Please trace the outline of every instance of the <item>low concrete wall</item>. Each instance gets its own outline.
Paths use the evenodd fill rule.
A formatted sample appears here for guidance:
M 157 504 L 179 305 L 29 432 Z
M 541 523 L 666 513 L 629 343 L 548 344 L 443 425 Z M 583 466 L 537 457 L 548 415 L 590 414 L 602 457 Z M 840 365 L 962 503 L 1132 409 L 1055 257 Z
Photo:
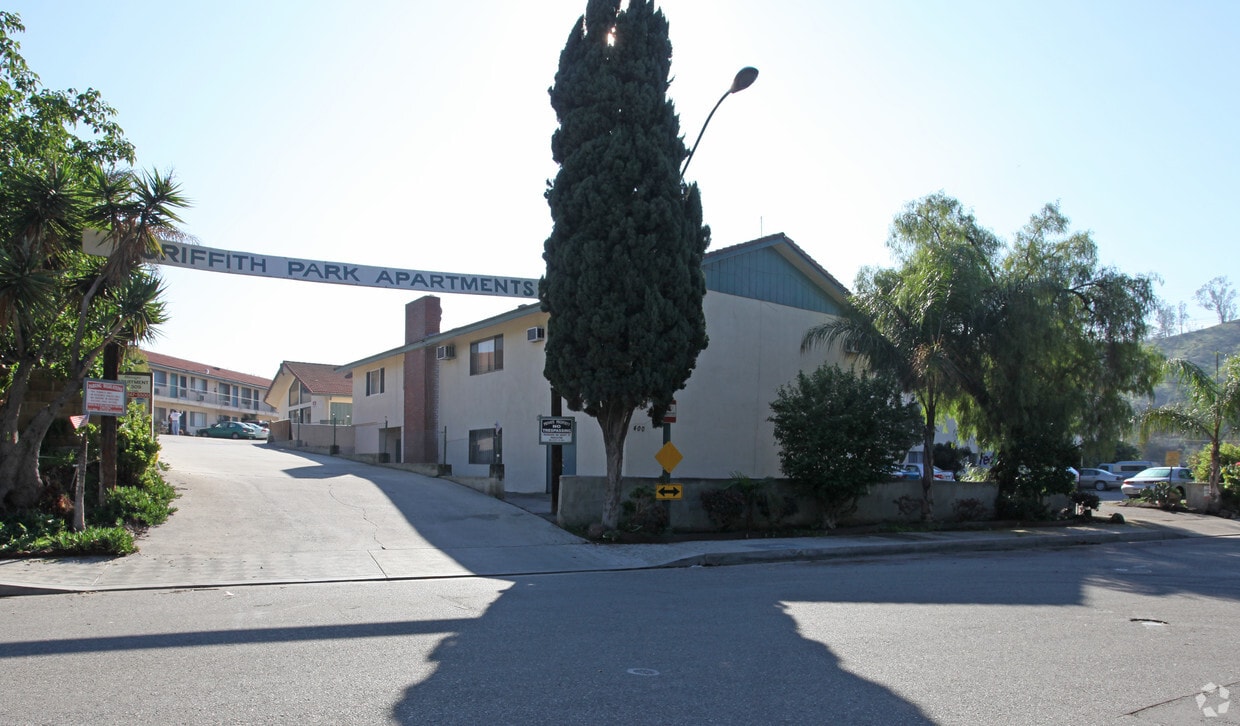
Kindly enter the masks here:
M 919 510 L 902 516 L 898 502 L 902 496 L 920 502 L 922 494 L 920 481 L 893 481 L 876 485 L 858 501 L 857 510 L 839 524 L 846 526 L 915 520 L 919 518 Z M 604 477 L 564 476 L 561 481 L 557 523 L 566 528 L 582 528 L 601 520 L 606 481 Z M 701 494 L 706 491 L 725 488 L 731 480 L 675 478 L 675 483 L 683 486 L 683 499 L 668 501 L 670 525 L 674 531 L 701 532 L 718 530 L 701 505 Z M 933 492 L 935 519 L 943 522 L 958 519 L 954 506 L 957 501 L 976 499 L 986 517 L 993 517 L 997 487 L 994 483 L 948 482 L 935 481 Z M 822 521 L 817 506 L 812 500 L 799 496 L 796 489 L 785 479 L 771 482 L 772 492 L 776 497 L 793 496 L 797 501 L 799 511 L 782 522 L 787 526 L 817 527 Z M 657 487 L 659 480 L 651 478 L 626 478 L 622 481 L 621 500 L 626 500 L 637 486 Z
M 278 445 L 311 451 L 329 453 L 333 444 L 337 447 L 337 453 L 351 456 L 355 451 L 354 427 L 345 425 L 304 424 L 290 423 L 287 419 L 270 423 L 269 440 Z
M 443 478 L 448 480 L 468 487 L 498 499 L 503 500 L 505 497 L 503 480 L 491 477 L 470 477 L 444 476 Z

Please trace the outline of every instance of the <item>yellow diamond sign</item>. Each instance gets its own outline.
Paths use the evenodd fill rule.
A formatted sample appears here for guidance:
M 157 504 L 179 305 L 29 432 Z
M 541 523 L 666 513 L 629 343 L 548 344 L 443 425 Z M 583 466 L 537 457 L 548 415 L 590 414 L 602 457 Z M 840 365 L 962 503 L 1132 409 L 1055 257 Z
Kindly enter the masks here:
M 664 470 L 670 473 L 682 460 L 683 456 L 671 442 L 668 442 L 656 453 L 655 458 Z

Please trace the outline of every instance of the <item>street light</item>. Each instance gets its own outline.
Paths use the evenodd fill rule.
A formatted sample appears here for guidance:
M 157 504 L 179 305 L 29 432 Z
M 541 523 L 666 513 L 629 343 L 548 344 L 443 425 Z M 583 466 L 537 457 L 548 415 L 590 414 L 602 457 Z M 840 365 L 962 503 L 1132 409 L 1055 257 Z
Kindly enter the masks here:
M 686 159 L 680 174 L 682 180 L 705 131 L 716 110 L 729 95 L 748 88 L 756 79 L 759 72 L 755 67 L 743 67 L 735 76 L 731 86 L 721 97 L 708 116 Z

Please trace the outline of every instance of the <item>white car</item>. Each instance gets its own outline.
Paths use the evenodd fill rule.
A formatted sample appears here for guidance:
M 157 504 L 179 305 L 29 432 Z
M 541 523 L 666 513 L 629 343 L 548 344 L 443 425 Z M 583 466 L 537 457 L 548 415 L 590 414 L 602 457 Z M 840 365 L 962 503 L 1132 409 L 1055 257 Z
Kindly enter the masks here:
M 1158 483 L 1167 483 L 1177 487 L 1180 500 L 1185 498 L 1187 490 L 1184 485 L 1195 480 L 1191 469 L 1183 467 L 1171 467 L 1163 466 L 1149 468 L 1132 477 L 1125 480 L 1121 486 L 1122 493 L 1130 498 L 1139 497 L 1144 490 Z

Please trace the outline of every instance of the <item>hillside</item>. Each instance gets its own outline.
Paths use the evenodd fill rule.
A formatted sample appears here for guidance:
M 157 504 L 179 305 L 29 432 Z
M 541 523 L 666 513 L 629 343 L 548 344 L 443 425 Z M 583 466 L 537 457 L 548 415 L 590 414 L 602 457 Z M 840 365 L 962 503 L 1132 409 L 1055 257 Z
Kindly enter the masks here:
M 1169 358 L 1187 358 L 1211 374 L 1215 369 L 1216 360 L 1221 363 L 1227 356 L 1240 355 L 1240 320 L 1233 320 L 1226 323 L 1179 335 L 1150 341 L 1151 345 Z M 1199 450 L 1206 442 L 1199 440 L 1186 440 L 1182 437 L 1170 435 L 1154 435 L 1141 450 L 1144 458 L 1163 463 L 1167 450 L 1178 450 L 1186 458 L 1189 453 Z M 1171 381 L 1157 386 L 1155 390 L 1155 404 L 1160 405 L 1181 400 L 1182 396 Z M 1144 398 L 1133 402 L 1136 409 L 1141 410 L 1149 405 L 1149 400 Z
M 1204 371 L 1212 373 L 1215 369 L 1216 361 L 1220 363 L 1229 356 L 1240 354 L 1240 320 L 1234 320 L 1222 324 L 1166 338 L 1149 340 L 1152 346 L 1169 358 L 1186 358 L 1200 366 Z M 1172 383 L 1163 383 L 1155 389 L 1155 403 L 1159 405 L 1182 398 Z M 1136 404 L 1143 408 L 1147 402 L 1141 401 Z
M 1151 344 L 1162 352 L 1169 358 L 1184 357 L 1196 363 L 1206 370 L 1212 370 L 1215 363 L 1215 354 L 1219 353 L 1221 358 L 1240 352 L 1240 320 L 1233 320 L 1226 323 L 1162 339 L 1151 340 Z

